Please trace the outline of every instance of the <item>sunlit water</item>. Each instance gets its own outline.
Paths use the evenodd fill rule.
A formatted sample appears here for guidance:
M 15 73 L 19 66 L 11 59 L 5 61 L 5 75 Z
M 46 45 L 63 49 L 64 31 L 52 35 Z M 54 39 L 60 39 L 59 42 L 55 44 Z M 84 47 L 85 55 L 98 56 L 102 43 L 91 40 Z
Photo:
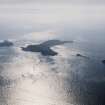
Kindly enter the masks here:
M 52 7 L 41 6 L 35 7 L 27 6 L 23 8 L 22 6 L 18 7 L 4 7 L 6 6 L 0 8 L 0 36 L 1 40 L 6 39 L 11 39 L 14 43 L 14 47 L 8 47 L 0 48 L 0 105 L 104 105 L 105 103 L 104 99 L 105 95 L 105 66 L 102 62 L 105 58 L 105 46 L 104 14 L 103 14 L 104 9 L 100 7 L 95 7 L 90 9 L 86 7 L 69 7 L 63 6 L 65 7 L 59 6 Z M 20 47 L 35 43 L 35 44 L 40 43 L 44 41 L 50 39 L 69 40 L 73 40 L 74 43 L 67 44 L 53 47 L 52 49 L 58 53 L 58 55 L 53 57 L 49 56 L 47 57 L 43 56 L 39 53 L 26 52 L 22 51 Z M 80 54 L 87 57 L 80 57 L 75 55 Z M 93 9 L 93 13 L 91 13 L 91 9 Z M 71 9 L 74 9 L 73 13 Z

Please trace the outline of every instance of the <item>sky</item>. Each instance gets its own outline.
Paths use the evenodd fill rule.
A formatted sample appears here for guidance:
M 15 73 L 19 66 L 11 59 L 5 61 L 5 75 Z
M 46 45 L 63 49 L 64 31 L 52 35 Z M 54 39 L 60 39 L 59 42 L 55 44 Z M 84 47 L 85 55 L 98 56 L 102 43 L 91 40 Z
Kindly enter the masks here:
M 91 37 L 92 32 L 97 33 L 104 34 L 105 20 L 105 1 L 103 0 L 0 0 L 0 38 L 8 38 L 10 35 L 11 37 L 18 36 L 25 36 L 25 34 L 27 34 L 26 36 L 31 36 L 34 34 L 35 37 L 37 32 L 38 35 L 40 34 L 45 37 L 46 36 L 47 38 L 49 33 L 54 33 L 54 37 L 60 35 L 62 35 L 62 33 L 67 36 L 73 35 L 74 33 L 77 38 L 79 35 L 80 34 L 82 34 L 86 32 L 88 35 L 89 31 L 91 33 L 90 35 Z M 53 35 L 50 34 L 51 38 L 52 38 Z
M 32 3 L 30 2 L 34 3 L 32 2 L 37 3 L 60 3 L 58 4 L 62 3 L 66 3 L 77 4 L 105 4 L 105 0 L 0 0 L 0 3 L 8 3 L 6 4 L 10 3 L 8 4 L 17 3 Z

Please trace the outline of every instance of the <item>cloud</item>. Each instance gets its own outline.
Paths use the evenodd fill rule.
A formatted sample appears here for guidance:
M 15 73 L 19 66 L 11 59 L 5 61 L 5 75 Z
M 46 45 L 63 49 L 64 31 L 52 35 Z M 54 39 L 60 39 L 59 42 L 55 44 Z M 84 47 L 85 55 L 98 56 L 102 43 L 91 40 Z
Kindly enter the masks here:
M 9 4 L 14 3 L 34 3 L 32 2 L 37 3 L 60 3 L 58 4 L 63 3 L 67 3 L 80 4 L 101 4 L 105 3 L 105 0 L 17 0 L 19 1 L 15 0 L 0 0 L 0 3 L 9 3 L 7 4 L 11 3 Z

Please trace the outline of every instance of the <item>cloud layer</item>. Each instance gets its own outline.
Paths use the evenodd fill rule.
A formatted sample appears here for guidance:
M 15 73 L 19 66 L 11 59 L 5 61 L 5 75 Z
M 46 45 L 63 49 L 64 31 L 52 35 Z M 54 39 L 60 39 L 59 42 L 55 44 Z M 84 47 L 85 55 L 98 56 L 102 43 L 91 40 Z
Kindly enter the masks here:
M 105 1 L 103 0 L 17 0 L 19 1 L 15 0 L 0 0 L 0 3 L 11 3 L 9 4 L 14 3 L 34 3 L 32 2 L 37 3 L 67 3 L 80 4 L 101 4 L 105 3 Z

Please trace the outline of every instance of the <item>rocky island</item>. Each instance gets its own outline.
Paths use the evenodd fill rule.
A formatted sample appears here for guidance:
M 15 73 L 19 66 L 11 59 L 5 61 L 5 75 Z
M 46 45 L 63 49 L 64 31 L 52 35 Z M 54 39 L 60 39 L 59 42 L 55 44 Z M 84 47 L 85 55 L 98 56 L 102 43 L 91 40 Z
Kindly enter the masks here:
M 13 43 L 7 40 L 3 40 L 5 41 L 0 42 L 0 47 L 8 47 L 13 46 Z
M 41 52 L 42 55 L 47 56 L 54 56 L 58 54 L 58 53 L 52 50 L 51 47 L 58 45 L 60 45 L 66 43 L 71 43 L 74 41 L 67 41 L 53 40 L 49 40 L 47 41 L 46 41 L 40 44 L 36 45 L 29 45 L 26 47 L 21 47 L 23 51 L 27 51 L 36 52 Z
M 102 60 L 102 63 L 105 64 L 105 60 Z

